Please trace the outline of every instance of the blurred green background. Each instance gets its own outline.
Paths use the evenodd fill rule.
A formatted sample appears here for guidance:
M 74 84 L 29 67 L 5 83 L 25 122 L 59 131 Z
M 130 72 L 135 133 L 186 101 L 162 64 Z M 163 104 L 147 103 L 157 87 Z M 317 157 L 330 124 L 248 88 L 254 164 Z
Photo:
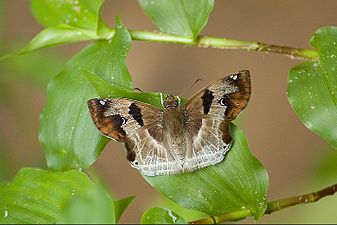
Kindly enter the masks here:
M 310 192 L 337 183 L 337 151 L 332 149 L 322 140 L 307 129 L 297 118 L 291 109 L 286 96 L 288 70 L 300 62 L 281 55 L 229 50 L 205 49 L 168 44 L 133 42 L 127 62 L 135 86 L 145 91 L 160 91 L 177 95 L 181 93 L 199 77 L 204 81 L 187 94 L 188 98 L 198 89 L 221 76 L 243 69 L 249 69 L 252 74 L 252 97 L 247 109 L 240 116 L 239 126 L 243 129 L 247 136 L 253 153 L 267 168 L 270 177 L 269 200 Z M 81 43 L 52 48 L 0 62 L 0 180 L 10 180 L 21 167 L 46 167 L 43 150 L 38 141 L 39 115 L 45 105 L 47 84 L 51 77 L 61 71 L 66 61 L 88 43 Z M 289 1 L 270 1 L 266 0 L 248 1 L 242 0 L 218 1 L 202 34 L 246 40 L 253 40 L 296 47 L 309 48 L 309 39 L 314 31 L 320 27 L 337 24 L 337 2 L 332 0 L 319 1 L 307 0 Z M 125 153 L 121 144 L 110 142 L 92 169 L 106 184 L 115 197 L 122 198 L 132 195 L 137 195 L 135 200 L 120 221 L 138 223 L 142 213 L 149 207 L 172 204 L 160 196 L 142 177 L 138 172 L 130 167 L 125 159 Z M 0 55 L 20 48 L 43 28 L 32 17 L 29 8 L 29 1 L 25 0 L 14 1 L 0 0 Z M 318 203 L 294 207 L 262 218 L 258 223 L 337 223 L 337 195 L 320 200 Z M 113 27 L 115 16 L 120 16 L 126 26 L 131 29 L 155 30 L 154 26 L 143 13 L 137 1 L 114 0 L 105 2 L 103 13 L 106 22 Z M 249 218 L 243 222 L 252 223 L 253 219 Z

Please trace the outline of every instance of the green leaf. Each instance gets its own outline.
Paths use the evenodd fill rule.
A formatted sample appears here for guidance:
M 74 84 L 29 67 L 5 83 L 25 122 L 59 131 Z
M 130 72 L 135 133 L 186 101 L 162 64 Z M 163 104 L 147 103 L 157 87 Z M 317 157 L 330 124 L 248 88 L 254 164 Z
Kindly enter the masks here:
M 111 42 L 111 49 L 106 49 L 111 56 L 110 57 L 114 60 L 106 62 L 110 65 L 111 69 L 109 72 L 114 75 L 111 82 L 116 85 L 127 88 L 132 88 L 132 80 L 125 63 L 127 55 L 131 46 L 131 37 L 126 27 L 123 25 L 118 17 L 116 17 L 116 31 L 114 36 Z
M 21 50 L 1 57 L 0 60 L 2 60 L 17 55 L 24 54 L 44 48 L 63 44 L 67 44 L 81 41 L 103 39 L 110 39 L 115 32 L 107 26 L 101 17 L 101 10 L 104 0 L 91 1 L 81 0 L 64 1 L 54 0 L 43 1 L 37 0 L 31 0 L 31 8 L 34 15 L 37 20 L 47 28 L 44 29 L 38 34 Z
M 214 6 L 214 0 L 197 0 L 199 1 L 191 0 L 169 0 L 171 1 L 163 0 L 139 0 L 139 2 L 146 14 L 156 25 L 159 29 L 163 32 L 195 38 L 201 31 L 208 22 L 208 18 Z
M 209 217 L 209 215 L 202 212 L 189 209 L 185 208 L 173 201 L 163 196 L 162 195 L 159 201 L 160 202 L 156 201 L 158 205 L 159 205 L 163 208 L 170 209 L 171 211 L 178 212 L 180 216 L 184 218 L 187 221 L 195 221 L 201 219 L 203 219 Z
M 115 211 L 114 203 L 110 196 L 106 193 L 104 189 L 101 185 L 97 185 L 97 187 L 86 190 L 86 192 L 72 199 L 66 206 L 58 215 L 56 219 L 56 223 L 61 224 L 116 224 Z
M 114 201 L 114 206 L 115 218 L 117 224 L 121 216 L 125 210 L 133 201 L 135 197 L 136 196 L 132 196 L 120 200 Z
M 70 199 L 79 194 L 84 193 L 87 189 L 92 188 L 93 184 L 85 174 L 75 170 L 64 172 L 55 172 L 32 168 L 25 168 L 20 170 L 14 180 L 10 183 L 0 186 L 0 224 L 19 223 L 31 224 L 36 223 L 48 224 L 55 223 L 55 217 Z
M 80 28 L 74 27 L 70 25 L 62 24 L 63 25 L 58 25 L 54 27 L 49 27 L 43 30 L 38 34 L 22 49 L 14 54 L 15 55 L 25 54 L 31 52 L 44 48 L 58 45 L 62 44 L 71 43 L 88 40 L 94 40 L 99 39 L 95 31 L 82 29 Z
M 305 62 L 291 69 L 289 73 L 288 84 L 288 99 L 291 106 L 305 126 L 334 146 L 337 150 L 337 65 L 337 27 L 327 27 L 317 30 L 311 40 L 311 45 L 319 51 L 319 59 Z
M 49 84 L 47 94 L 47 103 L 43 112 L 41 115 L 40 140 L 44 147 L 47 159 L 47 163 L 49 167 L 57 170 L 65 170 L 75 168 L 88 168 L 96 159 L 108 141 L 108 139 L 103 137 L 98 131 L 91 119 L 87 107 L 87 100 L 97 95 L 95 91 L 90 84 L 82 74 L 80 68 L 85 69 L 99 74 L 101 78 L 115 84 L 131 89 L 131 78 L 123 61 L 130 46 L 130 37 L 125 27 L 118 20 L 116 34 L 111 42 L 107 41 L 99 41 L 82 50 L 79 54 L 69 61 L 64 71 L 57 75 Z
M 170 210 L 156 207 L 157 208 L 152 208 L 146 211 L 142 216 L 141 220 L 141 224 L 187 224 L 187 223 L 184 219 L 174 212 Z
M 140 93 L 134 92 L 129 89 L 118 86 L 111 83 L 88 71 L 82 69 L 82 73 L 95 89 L 99 96 L 103 98 L 116 98 L 120 97 L 132 99 L 140 101 L 151 104 L 160 108 L 161 107 L 160 94 L 158 93 Z
M 219 164 L 198 170 L 191 173 L 186 173 L 166 176 L 144 177 L 150 184 L 167 197 L 186 208 L 203 212 L 209 215 L 218 215 L 244 209 L 250 210 L 252 215 L 257 219 L 262 216 L 266 208 L 266 196 L 268 185 L 268 175 L 265 169 L 262 165 L 250 152 L 246 138 L 241 130 L 232 124 L 231 129 L 234 144 L 224 160 Z
M 46 27 L 50 27 L 55 26 L 62 24 L 68 24 L 74 27 L 87 29 L 88 30 L 95 30 L 99 20 L 100 16 L 100 9 L 104 1 L 105 0 L 86 1 L 88 0 L 73 0 L 69 1 L 51 0 L 46 1 L 36 0 L 31 0 L 31 10 L 36 20 Z

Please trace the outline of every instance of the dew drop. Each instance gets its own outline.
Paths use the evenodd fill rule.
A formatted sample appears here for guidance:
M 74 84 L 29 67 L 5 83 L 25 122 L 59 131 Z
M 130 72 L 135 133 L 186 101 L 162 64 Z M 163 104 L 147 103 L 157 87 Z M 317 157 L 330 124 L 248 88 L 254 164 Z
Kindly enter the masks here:
M 313 110 L 315 109 L 315 106 L 314 107 L 313 105 L 309 107 Z
M 5 206 L 4 217 L 5 218 L 7 218 L 9 214 L 8 211 L 8 210 Z
M 174 223 L 177 221 L 177 217 L 173 215 L 173 214 L 171 210 L 168 210 L 168 213 L 169 215 L 172 219 Z
M 72 9 L 78 13 L 80 13 L 80 7 L 78 6 L 74 6 Z
M 308 128 L 312 128 L 312 124 L 313 123 L 309 122 L 306 124 Z

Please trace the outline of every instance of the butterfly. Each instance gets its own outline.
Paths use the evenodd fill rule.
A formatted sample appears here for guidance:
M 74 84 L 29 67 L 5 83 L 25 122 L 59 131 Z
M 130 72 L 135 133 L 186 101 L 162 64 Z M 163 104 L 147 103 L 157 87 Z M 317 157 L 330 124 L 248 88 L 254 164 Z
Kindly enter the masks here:
M 181 106 L 179 98 L 169 94 L 162 103 L 163 109 L 157 108 L 149 104 L 127 98 L 96 98 L 88 100 L 88 106 L 93 122 L 102 134 L 116 141 L 125 143 L 127 158 L 131 166 L 137 169 L 145 176 L 151 176 L 175 174 L 194 171 L 198 169 L 217 164 L 225 158 L 225 154 L 229 151 L 233 143 L 230 133 L 229 125 L 247 105 L 250 97 L 251 89 L 250 74 L 248 70 L 243 70 L 227 76 L 213 82 L 191 97 L 185 104 Z

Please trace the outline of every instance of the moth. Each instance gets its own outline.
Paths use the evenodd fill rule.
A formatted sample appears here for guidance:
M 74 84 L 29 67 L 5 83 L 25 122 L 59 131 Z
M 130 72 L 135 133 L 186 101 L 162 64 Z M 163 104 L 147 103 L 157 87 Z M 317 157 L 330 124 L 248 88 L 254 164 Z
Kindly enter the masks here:
M 148 104 L 131 99 L 121 98 L 106 99 L 96 98 L 88 100 L 88 107 L 94 123 L 102 134 L 116 141 L 125 143 L 127 158 L 131 165 L 147 176 L 167 175 L 194 171 L 221 162 L 231 147 L 233 142 L 230 134 L 229 125 L 247 105 L 250 97 L 251 89 L 250 74 L 248 70 L 243 70 L 217 80 L 210 84 L 194 95 L 183 106 L 179 104 L 179 98 L 169 94 L 162 103 L 164 109 L 160 109 Z

